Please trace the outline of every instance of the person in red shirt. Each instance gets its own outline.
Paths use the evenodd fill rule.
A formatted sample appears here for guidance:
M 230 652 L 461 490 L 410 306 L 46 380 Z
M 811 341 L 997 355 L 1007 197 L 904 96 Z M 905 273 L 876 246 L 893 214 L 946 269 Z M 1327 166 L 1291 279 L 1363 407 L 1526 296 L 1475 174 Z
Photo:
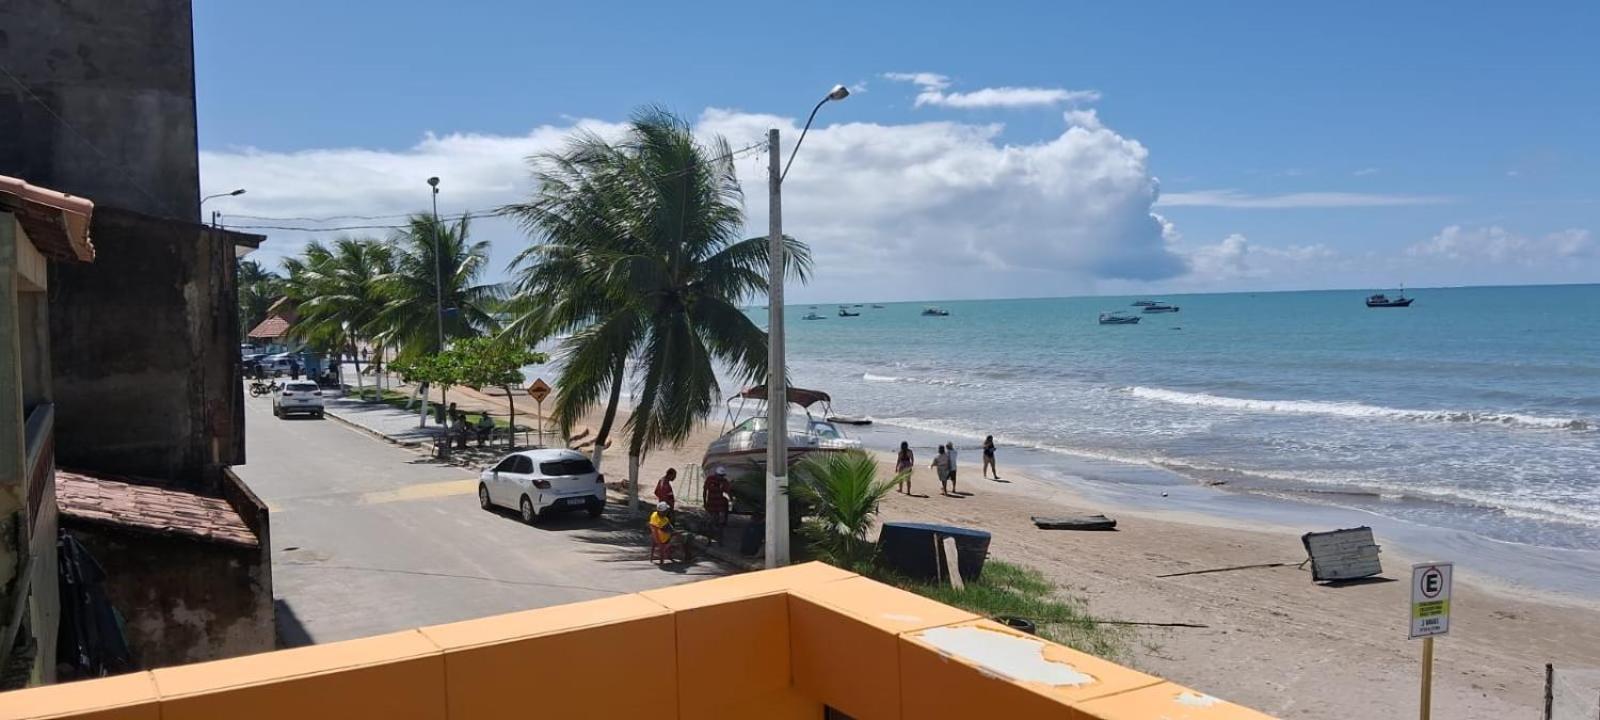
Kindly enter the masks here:
M 719 466 L 706 479 L 703 486 L 703 505 L 709 516 L 713 526 L 719 529 L 726 527 L 731 503 L 732 485 L 726 474 L 725 467 Z
M 675 510 L 675 493 L 671 483 L 675 480 L 677 474 L 675 468 L 669 468 L 664 475 L 658 482 L 655 488 L 654 493 L 658 501 L 667 503 L 670 509 Z

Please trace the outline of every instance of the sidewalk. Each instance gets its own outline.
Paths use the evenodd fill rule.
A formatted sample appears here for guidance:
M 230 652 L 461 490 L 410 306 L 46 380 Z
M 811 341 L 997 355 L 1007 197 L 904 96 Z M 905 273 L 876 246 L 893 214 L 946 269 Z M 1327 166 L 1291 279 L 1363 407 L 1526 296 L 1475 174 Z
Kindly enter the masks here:
M 430 445 L 443 435 L 443 428 L 432 424 L 431 417 L 427 426 L 418 428 L 418 414 L 415 410 L 408 412 L 382 403 L 356 400 L 351 398 L 326 396 L 324 403 L 326 414 L 394 443 L 406 447 L 418 447 L 426 444 Z

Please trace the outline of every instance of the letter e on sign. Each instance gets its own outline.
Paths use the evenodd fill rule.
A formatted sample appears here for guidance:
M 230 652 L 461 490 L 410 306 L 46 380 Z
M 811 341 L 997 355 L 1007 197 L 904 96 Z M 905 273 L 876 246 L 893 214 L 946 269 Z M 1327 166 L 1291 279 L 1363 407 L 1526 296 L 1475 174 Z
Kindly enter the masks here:
M 1413 566 L 1411 604 L 1410 638 L 1420 638 L 1448 634 L 1449 628 L 1451 584 L 1453 563 L 1422 563 Z

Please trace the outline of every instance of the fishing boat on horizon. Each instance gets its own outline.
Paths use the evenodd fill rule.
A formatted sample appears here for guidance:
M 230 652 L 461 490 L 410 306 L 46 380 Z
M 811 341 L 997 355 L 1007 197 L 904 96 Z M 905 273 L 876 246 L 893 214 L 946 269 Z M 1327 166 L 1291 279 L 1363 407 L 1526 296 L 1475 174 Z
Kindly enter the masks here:
M 840 306 L 838 309 L 838 315 L 841 317 L 860 317 L 860 312 L 851 312 L 846 306 Z
M 933 317 L 946 317 L 950 315 L 949 311 L 936 306 L 928 306 L 921 312 L 922 316 Z
M 1381 293 L 1372 295 L 1366 298 L 1365 303 L 1368 308 L 1410 307 L 1415 298 L 1407 298 L 1404 294 L 1403 286 L 1402 286 L 1397 297 L 1391 298 Z
M 824 320 L 828 318 L 815 312 L 811 312 L 806 315 L 801 319 L 806 320 Z
M 1171 313 L 1180 311 L 1179 306 L 1157 302 L 1149 305 L 1142 306 L 1142 312 L 1147 314 L 1162 313 Z
M 1161 304 L 1160 301 L 1148 300 L 1137 300 L 1131 303 L 1131 306 L 1138 307 L 1144 307 L 1153 306 Z
M 870 308 L 877 309 L 883 309 L 886 307 L 883 305 L 877 304 L 873 304 Z
M 1099 314 L 1098 323 L 1102 325 L 1125 325 L 1138 324 L 1142 318 L 1136 315 L 1129 314 L 1121 311 L 1115 311 L 1113 312 L 1103 312 Z

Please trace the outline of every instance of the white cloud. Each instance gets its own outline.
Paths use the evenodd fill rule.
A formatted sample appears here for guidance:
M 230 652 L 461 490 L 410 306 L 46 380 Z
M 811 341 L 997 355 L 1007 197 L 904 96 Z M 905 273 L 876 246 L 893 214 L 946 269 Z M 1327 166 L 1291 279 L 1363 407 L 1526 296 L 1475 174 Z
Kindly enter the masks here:
M 1171 207 L 1214 207 L 1254 209 L 1330 208 L 1408 206 L 1453 203 L 1452 197 L 1428 195 L 1398 195 L 1338 192 L 1308 192 L 1267 195 L 1251 194 L 1232 189 L 1216 189 L 1184 192 L 1164 193 L 1157 205 Z
M 1100 100 L 1100 92 L 1093 90 L 1070 90 L 1058 88 L 1020 87 L 1001 87 L 983 88 L 969 92 L 946 92 L 951 82 L 947 76 L 935 73 L 919 72 L 915 73 L 885 73 L 883 77 L 893 81 L 908 82 L 919 86 L 920 90 L 913 103 L 917 107 L 927 105 L 966 109 L 1040 107 L 1067 103 L 1094 102 Z
M 817 279 L 811 288 L 794 290 L 793 298 L 918 298 L 972 296 L 1055 295 L 1090 290 L 1099 279 L 1160 280 L 1185 273 L 1187 260 L 1170 249 L 1171 227 L 1150 211 L 1159 191 L 1148 169 L 1146 147 L 1104 126 L 1093 113 L 1075 112 L 1055 137 L 1029 145 L 1002 142 L 1002 125 L 941 122 L 902 124 L 854 123 L 813 128 L 784 186 L 785 231 L 811 243 L 818 261 Z M 525 156 L 559 148 L 576 126 L 611 135 L 622 130 L 619 124 L 584 119 L 566 127 L 543 126 L 518 136 L 459 134 L 426 138 L 413 147 L 396 150 L 354 148 L 272 152 L 250 149 L 204 151 L 200 157 L 207 188 L 248 187 L 248 195 L 212 201 L 229 224 L 285 224 L 238 219 L 243 214 L 286 217 L 396 214 L 428 208 L 427 176 L 441 176 L 440 213 L 491 208 L 525 196 L 531 189 Z M 786 156 L 799 132 L 795 119 L 711 108 L 695 120 L 698 133 L 722 133 L 736 149 L 760 140 L 770 126 L 782 130 Z M 766 225 L 765 152 L 743 155 L 736 166 L 747 193 L 748 234 L 764 234 Z M 484 220 L 474 233 L 495 243 L 495 272 L 529 240 L 505 220 Z M 262 254 L 269 259 L 297 251 L 308 234 L 270 230 Z
M 1276 247 L 1252 244 L 1244 235 L 1234 232 L 1216 244 L 1182 250 L 1190 259 L 1193 271 L 1189 281 L 1203 286 L 1225 286 L 1231 281 L 1247 279 L 1256 280 L 1296 280 L 1309 275 L 1323 262 L 1334 258 L 1338 253 L 1321 244 Z
M 1366 167 L 1355 171 L 1351 174 L 1354 176 L 1361 177 L 1375 175 L 1382 171 L 1376 167 Z
M 1569 263 L 1574 260 L 1596 257 L 1600 253 L 1589 230 L 1572 228 L 1539 237 L 1531 237 L 1513 232 L 1499 225 L 1474 227 L 1452 225 L 1444 228 L 1430 239 L 1407 247 L 1406 254 L 1413 258 L 1448 261 L 1462 264 L 1519 265 L 1526 267 Z

